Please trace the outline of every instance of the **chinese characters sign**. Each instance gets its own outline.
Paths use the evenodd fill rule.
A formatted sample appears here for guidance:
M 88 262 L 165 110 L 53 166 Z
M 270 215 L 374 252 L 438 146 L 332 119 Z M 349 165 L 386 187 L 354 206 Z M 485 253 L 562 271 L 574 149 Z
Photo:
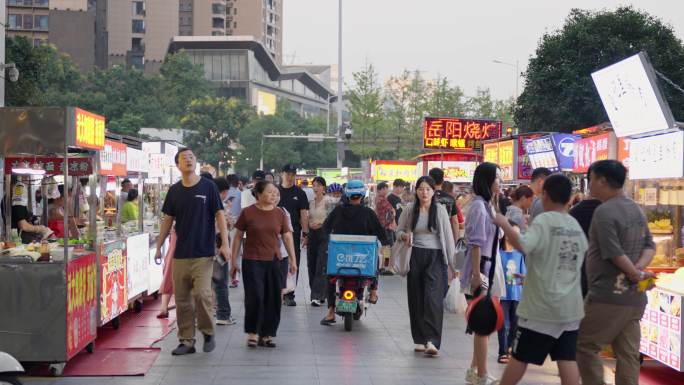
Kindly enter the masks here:
M 483 144 L 483 157 L 485 162 L 489 162 L 491 163 L 498 164 L 498 143 L 485 143 L 487 144 Z
M 149 169 L 149 156 L 145 152 L 133 148 L 127 147 L 126 159 L 127 167 L 127 171 L 132 172 L 140 172 L 147 173 Z
M 125 243 L 122 241 L 116 241 L 108 244 L 102 245 L 101 276 L 100 320 L 102 325 L 110 321 L 127 310 L 127 262 L 125 254 Z
M 89 149 L 100 150 L 104 149 L 105 137 L 105 118 L 78 108 L 75 108 L 75 128 L 76 146 Z
M 99 152 L 100 156 L 100 175 L 127 176 L 127 147 L 125 144 L 113 141 L 107 140 L 105 142 L 104 149 Z
M 483 140 L 500 138 L 502 130 L 502 121 L 478 120 L 454 118 L 444 118 L 426 117 L 424 122 L 423 133 L 423 148 L 428 149 L 474 150 L 481 150 Z
M 375 163 L 373 166 L 373 175 L 376 181 L 392 181 L 398 178 L 408 182 L 412 182 L 416 180 L 416 164 L 407 164 Z
M 516 140 L 510 140 L 506 141 L 493 143 L 487 143 L 483 145 L 484 161 L 498 164 L 502 171 L 502 179 L 505 181 L 511 181 L 515 179 L 515 175 L 516 145 Z
M 148 281 L 149 275 L 148 271 L 149 245 L 149 233 L 144 233 L 134 236 L 128 237 L 126 241 L 126 253 L 127 265 L 126 267 L 128 279 L 128 289 L 127 296 L 129 300 L 142 293 L 148 290 Z
M 93 253 L 68 261 L 67 270 L 67 357 L 71 358 L 83 349 L 96 338 L 97 314 L 96 281 L 97 277 L 96 264 L 96 257 Z
M 437 168 L 442 168 L 445 174 L 445 180 L 456 183 L 472 183 L 474 172 L 478 162 L 460 161 L 446 161 L 442 162 L 438 161 L 428 161 L 428 169 Z
M 559 169 L 554 150 L 554 145 L 550 135 L 530 140 L 526 145 L 526 149 L 532 168 L 545 167 L 549 169 L 553 172 L 559 171 Z
M 46 175 L 63 175 L 64 171 L 64 158 L 58 157 L 9 157 L 5 159 L 5 173 L 10 174 L 13 168 L 23 168 L 27 167 L 31 168 L 35 166 L 45 171 Z M 91 175 L 93 171 L 92 160 L 89 158 L 68 158 L 68 165 L 69 169 L 68 172 L 70 176 L 86 176 Z
M 630 160 L 630 179 L 636 180 L 643 179 L 668 178 L 679 178 L 684 176 L 684 132 L 680 131 L 666 134 L 635 139 L 631 139 L 629 156 Z
M 517 180 L 527 180 L 531 179 L 531 175 L 533 170 L 529 157 L 526 151 L 526 147 L 527 143 L 532 139 L 528 137 L 520 137 L 518 140 L 518 160 L 517 164 L 518 170 Z
M 575 172 L 582 173 L 587 172 L 590 165 L 595 161 L 608 159 L 609 155 L 609 133 L 605 133 L 600 135 L 580 139 L 575 142 L 574 161 L 573 171 Z

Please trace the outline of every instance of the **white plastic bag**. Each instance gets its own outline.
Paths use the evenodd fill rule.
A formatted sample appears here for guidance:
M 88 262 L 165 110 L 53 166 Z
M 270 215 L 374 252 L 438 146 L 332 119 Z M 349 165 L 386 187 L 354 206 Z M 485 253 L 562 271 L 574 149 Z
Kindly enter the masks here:
M 296 285 L 296 274 L 288 274 L 286 283 L 286 287 L 281 291 L 283 295 L 291 293 L 295 291 Z
M 467 306 L 466 300 L 464 294 L 460 290 L 460 283 L 458 279 L 455 278 L 451 281 L 449 289 L 445 298 L 445 308 L 448 312 L 452 313 L 461 314 L 465 313 Z

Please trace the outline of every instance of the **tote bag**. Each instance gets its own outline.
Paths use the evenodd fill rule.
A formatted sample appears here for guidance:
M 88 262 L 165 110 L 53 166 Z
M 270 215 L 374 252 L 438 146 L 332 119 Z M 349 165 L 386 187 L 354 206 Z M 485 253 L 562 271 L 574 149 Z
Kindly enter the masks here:
M 394 244 L 391 249 L 390 264 L 395 273 L 403 277 L 407 275 L 410 269 L 410 261 L 412 249 L 409 245 L 408 247 L 405 242 L 401 240 L 397 240 Z

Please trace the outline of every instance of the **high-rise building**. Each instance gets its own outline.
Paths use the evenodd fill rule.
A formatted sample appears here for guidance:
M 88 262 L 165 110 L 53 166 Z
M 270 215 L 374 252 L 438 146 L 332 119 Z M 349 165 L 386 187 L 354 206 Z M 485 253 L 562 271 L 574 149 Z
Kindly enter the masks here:
M 70 56 L 81 69 L 86 71 L 92 68 L 94 64 L 94 12 L 89 12 L 87 0 L 7 0 L 7 37 L 11 38 L 19 36 L 27 38 L 35 46 L 48 43 L 53 44 L 62 52 Z
M 227 35 L 244 36 L 253 36 L 256 40 L 260 41 L 278 64 L 282 64 L 282 28 L 283 0 L 179 0 L 179 36 L 223 36 Z
M 146 72 L 157 72 L 163 61 L 171 39 L 178 34 L 179 7 L 168 0 L 90 0 L 92 6 L 96 12 L 96 21 L 95 25 L 96 37 L 96 64 L 100 67 L 104 68 L 116 65 L 123 65 L 140 69 Z

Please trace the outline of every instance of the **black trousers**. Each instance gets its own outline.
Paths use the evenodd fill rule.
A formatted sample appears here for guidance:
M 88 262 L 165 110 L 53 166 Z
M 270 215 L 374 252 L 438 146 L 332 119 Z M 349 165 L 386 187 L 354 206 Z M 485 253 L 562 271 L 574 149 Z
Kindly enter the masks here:
M 283 286 L 280 266 L 280 262 L 275 258 L 271 261 L 256 261 L 242 258 L 242 272 L 245 297 L 245 333 L 253 333 L 263 336 L 275 337 L 279 325 L 281 313 L 281 291 Z
M 444 307 L 444 301 L 447 285 L 446 265 L 441 250 L 417 248 L 413 246 L 410 263 L 410 270 L 407 276 L 408 303 L 412 336 L 415 344 L 425 344 L 430 341 L 439 349 L 441 342 Z
M 301 229 L 294 229 L 293 233 L 293 239 L 294 249 L 296 257 L 297 268 L 297 281 L 298 283 L 299 269 L 301 262 Z M 287 294 L 286 297 L 294 299 L 295 297 L 295 291 Z M 287 272 L 286 270 L 283 284 L 285 285 L 287 277 Z M 287 258 L 282 259 L 282 263 L 286 263 Z
M 309 278 L 309 284 L 311 292 L 311 299 L 322 300 L 326 299 L 327 289 L 327 278 L 326 274 L 327 264 L 327 256 L 328 236 L 322 228 L 315 230 L 310 230 L 307 251 L 307 263 Z

